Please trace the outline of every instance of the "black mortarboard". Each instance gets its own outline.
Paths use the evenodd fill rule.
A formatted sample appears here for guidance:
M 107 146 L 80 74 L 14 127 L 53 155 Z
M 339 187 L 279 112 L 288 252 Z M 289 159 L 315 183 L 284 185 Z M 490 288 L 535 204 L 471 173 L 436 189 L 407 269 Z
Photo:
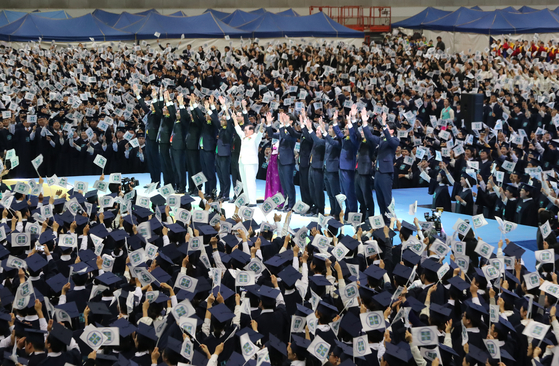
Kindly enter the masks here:
M 481 349 L 475 346 L 470 343 L 469 346 L 469 351 L 467 359 L 467 361 L 469 356 L 470 360 L 473 359 L 482 364 L 485 365 L 487 360 L 490 356 L 488 353 Z
M 266 344 L 266 347 L 275 349 L 285 356 L 287 356 L 287 349 L 286 344 L 281 341 L 277 338 L 271 333 L 269 335 L 269 340 Z
M 424 304 L 413 297 L 407 297 L 406 300 L 407 305 L 408 305 L 415 311 L 419 313 L 424 307 L 425 309 L 425 305 Z
M 509 242 L 503 251 L 504 254 L 508 256 L 513 256 L 517 258 L 517 259 L 521 259 L 523 254 L 524 254 L 526 250 L 512 242 Z
M 125 337 L 131 334 L 137 330 L 137 327 L 132 324 L 126 319 L 125 318 L 121 318 L 110 324 L 111 327 L 118 327 L 119 329 L 119 336 L 124 338 Z
M 43 258 L 41 254 L 37 253 L 35 253 L 35 254 L 25 260 L 27 264 L 28 268 L 34 272 L 36 272 L 40 271 L 43 267 L 47 265 L 47 260 Z
M 26 328 L 25 331 L 26 336 L 26 340 L 30 342 L 35 345 L 44 345 L 45 335 L 48 332 L 40 329 L 28 328 Z
M 411 276 L 412 270 L 412 268 L 403 265 L 399 263 L 394 267 L 393 274 L 393 275 L 407 280 Z
M 333 305 L 323 300 L 321 300 L 318 305 L 317 307 L 317 311 L 325 315 L 325 316 L 329 316 L 333 317 L 338 313 L 338 309 Z
M 46 281 L 47 283 L 55 293 L 60 293 L 63 287 L 67 282 L 68 284 L 68 278 L 63 275 L 63 274 L 59 273 L 58 274 L 54 276 L 47 279 Z
M 402 221 L 400 232 L 404 235 L 411 235 L 417 230 L 416 226 L 413 225 L 405 221 Z
M 91 228 L 90 229 L 89 233 L 94 235 L 102 239 L 106 238 L 109 234 L 108 230 L 106 229 L 105 225 L 101 224 L 97 224 Z
M 405 249 L 402 255 L 402 258 L 406 264 L 406 265 L 410 265 L 413 266 L 417 264 L 418 264 L 421 259 L 421 257 L 415 253 L 410 249 Z
M 73 334 L 71 330 L 66 328 L 62 325 L 59 323 L 55 322 L 52 327 L 50 334 L 51 335 L 55 338 L 62 342 L 64 344 L 68 346 L 70 344 Z
M 224 304 L 219 304 L 211 307 L 209 311 L 217 320 L 218 322 L 223 323 L 230 320 L 234 317 L 234 315 L 228 307 Z
M 385 308 L 390 305 L 392 299 L 392 295 L 389 291 L 384 291 L 378 294 L 377 294 L 372 297 L 375 302 L 376 302 L 384 308 Z
M 309 276 L 309 280 L 318 286 L 328 286 L 332 285 L 326 278 L 325 276 L 319 275 L 312 275 L 314 276 Z
M 155 330 L 152 326 L 149 326 L 144 323 L 140 322 L 137 329 L 137 333 L 145 337 L 154 341 L 158 340 Z
M 376 229 L 373 233 L 373 236 L 374 238 L 383 242 L 390 241 L 396 234 L 393 230 L 389 230 L 388 234 L 388 238 L 385 236 L 383 228 L 378 228 L 380 229 Z
M 278 275 L 285 284 L 289 287 L 293 287 L 297 280 L 301 279 L 303 275 L 292 266 L 286 266 Z
M 118 282 L 122 279 L 110 272 L 106 272 L 101 275 L 96 277 L 95 279 L 96 279 L 103 284 L 107 286 L 109 286 Z
M 230 257 L 243 265 L 245 265 L 250 262 L 251 258 L 249 254 L 245 253 L 241 250 L 235 250 L 231 252 Z
M 97 315 L 111 315 L 111 313 L 108 308 L 106 304 L 102 302 L 88 302 L 87 305 L 91 311 L 92 314 Z
M 387 342 L 385 345 L 386 349 L 386 354 L 387 354 L 395 359 L 402 361 L 405 363 L 409 362 L 411 355 L 405 349 L 401 348 L 396 345 Z
M 364 272 L 367 276 L 372 278 L 378 280 L 382 279 L 385 273 L 388 273 L 383 269 L 375 265 L 371 264 Z
M 462 292 L 462 291 L 470 288 L 470 284 L 469 284 L 460 277 L 459 276 L 455 276 L 449 279 L 448 278 L 448 283 L 452 286 L 456 288 L 458 290 Z
M 357 249 L 357 248 L 360 243 L 358 240 L 348 235 L 346 235 L 339 241 L 350 250 L 354 250 Z

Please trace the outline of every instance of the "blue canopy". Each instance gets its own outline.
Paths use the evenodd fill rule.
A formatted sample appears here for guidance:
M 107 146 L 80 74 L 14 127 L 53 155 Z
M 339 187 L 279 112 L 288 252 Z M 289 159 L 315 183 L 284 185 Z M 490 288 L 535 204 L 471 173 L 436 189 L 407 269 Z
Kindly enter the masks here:
M 284 11 L 276 13 L 277 15 L 286 16 L 301 16 L 291 8 Z
M 220 38 L 226 36 L 233 38 L 238 38 L 242 36 L 247 36 L 246 32 L 234 28 L 215 18 L 212 13 L 208 12 L 197 16 L 186 17 L 165 16 L 157 13 L 152 13 L 144 19 L 136 22 L 122 29 L 122 30 L 136 35 L 136 39 L 152 39 L 156 38 L 154 34 L 157 32 L 161 34 L 160 38 L 181 38 L 182 33 L 187 38 Z
M 110 26 L 114 26 L 119 19 L 121 14 L 118 14 L 105 11 L 100 9 L 96 9 L 92 14 L 94 16 L 98 19 L 102 21 L 104 23 Z
M 475 5 L 477 6 L 473 6 L 469 9 L 476 10 L 482 10 L 479 6 Z
M 31 13 L 15 21 L 0 28 L 0 39 L 6 41 L 37 41 L 40 36 L 44 41 L 75 42 L 90 41 L 90 36 L 97 41 L 126 40 L 133 40 L 135 35 L 115 29 L 109 26 L 90 14 L 75 18 L 65 19 L 53 19 L 45 18 L 36 13 Z
M 449 31 L 454 31 L 456 26 L 463 24 L 468 23 L 481 18 L 487 14 L 486 12 L 476 10 L 472 10 L 464 7 L 460 7 L 459 9 L 438 19 L 424 24 L 424 29 L 432 30 Z
M 269 12 L 250 22 L 239 27 L 239 29 L 251 32 L 252 37 L 261 38 L 274 38 L 287 36 L 290 37 L 331 37 L 354 38 L 363 38 L 363 32 L 353 30 L 333 21 L 333 20 L 321 12 L 309 16 L 291 17 L 284 17 Z
M 510 13 L 499 11 L 490 12 L 481 18 L 455 27 L 456 31 L 473 33 L 492 34 L 499 34 L 516 33 L 516 27 L 506 18 Z
M 523 6 L 517 10 L 521 13 L 530 13 L 538 11 L 538 9 L 532 8 L 527 6 Z
M 251 11 L 251 13 L 256 13 L 254 14 L 262 15 L 266 13 L 267 13 L 267 9 L 266 11 L 264 8 L 261 8 Z
M 123 12 L 120 16 L 118 20 L 114 25 L 113 27 L 117 29 L 121 29 L 130 25 L 145 18 L 145 16 L 133 14 L 127 12 Z
M 172 16 L 187 16 L 184 12 L 179 10 L 179 11 L 176 12 L 168 15 Z
M 511 6 L 508 7 L 503 9 L 498 9 L 495 11 L 502 11 L 512 13 L 521 13 L 518 10 Z
M 137 15 L 147 16 L 152 13 L 161 14 L 155 9 L 148 9 L 150 10 L 146 10 L 141 12 L 135 13 Z
M 260 15 L 253 13 L 246 12 L 241 10 L 237 10 L 220 20 L 233 27 L 238 27 L 249 22 L 254 20 L 260 16 Z
M 222 19 L 228 15 L 231 13 L 229 13 L 220 11 L 212 9 L 206 9 L 204 13 L 210 13 L 214 15 L 216 19 L 222 20 L 220 19 Z
M 401 27 L 401 28 L 416 29 L 422 29 L 424 24 L 441 18 L 451 13 L 450 11 L 446 11 L 438 9 L 432 7 L 428 7 L 421 12 L 411 17 L 401 21 L 392 24 L 392 27 L 396 28 Z
M 1 10 L 0 13 L 0 26 L 3 26 L 19 19 L 29 13 L 19 11 Z M 66 11 L 60 10 L 58 11 L 41 12 L 37 11 L 35 14 L 46 18 L 55 19 L 65 19 L 72 18 Z
M 519 14 L 511 13 L 502 13 L 510 23 L 514 25 L 515 28 L 503 33 L 551 33 L 559 31 L 559 15 L 546 8 L 542 10 L 530 13 L 517 13 Z

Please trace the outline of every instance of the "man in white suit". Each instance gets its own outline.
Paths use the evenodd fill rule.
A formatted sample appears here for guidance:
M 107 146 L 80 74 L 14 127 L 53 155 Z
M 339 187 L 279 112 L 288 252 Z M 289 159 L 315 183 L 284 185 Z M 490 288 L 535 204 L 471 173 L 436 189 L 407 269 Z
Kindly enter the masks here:
M 244 132 L 238 124 L 237 116 L 233 115 L 233 119 L 235 124 L 235 129 L 241 140 L 241 146 L 239 160 L 239 169 L 243 186 L 243 191 L 248 195 L 250 203 L 248 207 L 252 207 L 256 206 L 256 177 L 258 170 L 258 166 L 259 162 L 258 157 L 258 149 L 263 136 L 263 134 L 261 126 L 255 127 L 251 125 L 244 125 Z M 254 131 L 258 128 L 258 132 Z

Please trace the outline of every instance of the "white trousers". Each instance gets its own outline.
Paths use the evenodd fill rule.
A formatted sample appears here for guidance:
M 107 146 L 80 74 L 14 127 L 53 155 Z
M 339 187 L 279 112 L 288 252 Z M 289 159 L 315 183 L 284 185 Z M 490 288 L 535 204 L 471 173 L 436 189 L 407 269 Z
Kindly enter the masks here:
M 239 162 L 239 169 L 242 181 L 243 189 L 244 193 L 246 193 L 249 198 L 250 204 L 256 204 L 256 178 L 258 170 L 258 164 L 244 164 L 241 162 Z

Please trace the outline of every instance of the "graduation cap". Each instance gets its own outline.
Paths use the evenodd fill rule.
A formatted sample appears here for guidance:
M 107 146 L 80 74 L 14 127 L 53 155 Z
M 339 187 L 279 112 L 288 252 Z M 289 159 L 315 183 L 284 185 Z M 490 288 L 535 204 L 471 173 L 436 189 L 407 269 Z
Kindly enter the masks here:
M 265 336 L 261 334 L 248 327 L 246 327 L 242 329 L 235 333 L 235 336 L 240 338 L 243 334 L 248 334 L 249 338 L 250 338 L 251 342 L 255 344 Z
M 30 257 L 26 258 L 26 262 L 28 267 L 31 271 L 36 272 L 40 271 L 43 267 L 47 265 L 47 260 L 43 258 L 41 254 L 37 253 L 36 253 Z
M 409 362 L 411 355 L 405 349 L 401 348 L 396 345 L 389 343 L 385 343 L 386 350 L 385 354 L 389 356 L 395 360 L 399 360 L 404 362 L 405 363 Z
M 375 265 L 370 265 L 364 272 L 367 276 L 372 278 L 376 280 L 378 280 L 382 279 L 385 273 L 388 273 L 383 269 Z
M 206 224 L 202 224 L 200 225 L 196 225 L 196 227 L 202 235 L 207 236 L 213 236 L 218 234 L 216 230 L 210 225 Z
M 433 318 L 437 318 L 443 320 L 447 320 L 450 315 L 452 311 L 450 308 L 434 303 L 430 303 L 430 316 Z
M 238 238 L 235 235 L 231 234 L 226 234 L 222 239 L 225 243 L 225 244 L 231 248 L 232 248 L 239 244 L 240 243 Z
M 460 277 L 459 276 L 455 276 L 449 279 L 448 278 L 448 283 L 459 291 L 461 292 L 470 288 L 470 284 L 469 284 Z
M 113 230 L 109 235 L 109 237 L 113 239 L 116 242 L 123 241 L 127 238 L 129 238 L 129 234 L 124 230 Z
M 60 323 L 54 322 L 52 328 L 49 334 L 64 344 L 68 346 L 70 344 L 73 334 L 72 330 L 66 328 L 62 325 Z
M 46 281 L 47 283 L 55 293 L 60 293 L 65 284 L 68 283 L 68 278 L 63 275 L 63 274 L 59 273 L 58 274 L 54 276 L 47 279 Z
M 98 190 L 94 189 L 95 190 L 88 191 L 84 196 L 85 199 L 90 203 L 95 203 L 98 197 Z
M 142 322 L 139 322 L 137 330 L 137 334 L 141 335 L 155 342 L 158 340 L 155 330 L 152 326 L 149 326 Z
M 296 311 L 295 315 L 301 316 L 305 316 L 309 315 L 313 313 L 312 309 L 309 309 L 301 304 L 296 304 Z
M 499 316 L 499 322 L 495 324 L 496 329 L 501 333 L 505 334 L 509 332 L 510 331 L 514 333 L 516 333 L 516 329 L 515 328 L 508 320 L 501 316 Z
M 504 254 L 508 256 L 513 256 L 518 259 L 521 259 L 523 254 L 524 254 L 526 250 L 512 242 L 509 242 L 503 251 Z
M 380 293 L 373 296 L 372 299 L 384 308 L 388 307 L 390 304 L 392 299 L 392 295 L 389 291 L 384 291 Z
M 181 207 L 191 203 L 195 201 L 195 199 L 188 194 L 183 194 L 185 195 L 181 196 L 180 203 Z
M 220 293 L 225 301 L 235 294 L 235 292 L 230 289 L 226 286 L 222 284 L 218 288 L 217 286 L 212 289 L 213 296 L 217 298 L 218 293 Z M 196 287 L 196 291 L 198 288 L 199 282 Z M 209 282 L 206 281 L 208 284 L 209 286 Z
M 150 198 L 150 200 L 154 206 L 163 206 L 166 204 L 166 200 L 162 195 L 158 194 Z
M 231 311 L 224 303 L 213 306 L 209 309 L 210 312 L 215 318 L 218 322 L 222 323 L 226 322 L 230 320 L 234 317 L 234 315 Z
M 383 228 L 378 228 L 380 229 L 376 229 L 373 233 L 373 236 L 376 240 L 384 242 L 387 242 L 391 240 L 396 234 L 393 230 L 389 229 L 388 236 L 386 238 Z
M 418 264 L 421 259 L 421 257 L 408 248 L 409 249 L 404 250 L 403 255 L 402 253 L 402 258 L 406 265 L 410 265 L 413 266 L 417 264 Z
M 186 229 L 180 225 L 176 223 L 172 223 L 174 224 L 167 224 L 165 225 L 169 230 L 175 234 L 181 234 L 186 232 Z
M 404 235 L 410 236 L 417 230 L 416 226 L 413 225 L 405 221 L 402 221 L 401 227 L 400 229 L 400 233 Z
M 291 350 L 295 353 L 300 357 L 302 356 L 306 356 L 308 352 L 307 350 L 311 343 L 311 341 L 304 338 L 296 335 L 292 335 Z
M 267 266 L 265 267 L 269 268 L 272 272 L 276 273 L 279 273 L 280 269 L 283 265 L 293 259 L 291 258 L 293 257 L 289 258 L 282 255 L 275 255 L 263 263 Z M 310 276 L 313 277 L 315 276 Z
M 59 305 L 56 306 L 57 309 L 60 309 L 65 311 L 72 318 L 77 318 L 80 316 L 80 312 L 78 310 L 76 303 L 72 301 L 72 302 L 67 303 Z
M 109 310 L 106 304 L 102 302 L 88 302 L 87 305 L 89 308 L 92 314 L 97 315 L 110 315 L 112 314 Z
M 48 332 L 40 329 L 28 328 L 26 328 L 25 331 L 26 340 L 34 345 L 40 345 L 44 346 L 45 334 L 49 333 Z
M 466 309 L 466 314 L 468 315 L 469 319 L 479 322 L 481 320 L 481 316 L 483 315 L 487 315 L 488 313 L 484 307 L 480 305 L 476 304 L 469 300 L 463 303 L 467 305 L 465 311 Z
M 317 311 L 326 316 L 334 317 L 338 312 L 338 309 L 333 305 L 323 300 L 321 300 L 318 305 L 317 307 Z
M 342 227 L 343 225 L 342 223 L 337 220 L 333 218 L 331 218 L 327 223 L 328 227 L 335 228 L 333 229 L 338 229 Z
M 105 354 L 100 353 L 96 355 L 96 366 L 103 366 L 105 365 L 110 366 L 114 365 L 117 360 L 118 362 L 118 358 L 115 355 Z
M 287 266 L 278 275 L 285 284 L 287 286 L 291 288 L 295 285 L 296 281 L 302 278 L 302 274 L 298 271 L 292 266 Z
M 282 292 L 278 289 L 272 288 L 268 286 L 262 285 L 260 288 L 258 293 L 261 299 L 264 297 L 265 298 L 269 299 L 276 300 L 278 296 Z
M 119 329 L 119 336 L 124 338 L 130 335 L 137 330 L 137 327 L 135 326 L 126 319 L 125 318 L 121 318 L 110 324 L 111 327 L 118 327 Z
M 425 305 L 421 302 L 413 297 L 407 297 L 406 300 L 407 305 L 411 307 L 414 311 L 418 312 L 418 313 L 425 308 Z
M 422 263 L 421 268 L 425 271 L 429 271 L 435 274 L 436 274 L 439 269 L 440 269 L 441 265 L 440 263 L 432 259 L 428 258 Z
M 269 340 L 266 344 L 266 347 L 275 349 L 275 350 L 279 351 L 282 355 L 287 356 L 287 348 L 286 344 L 281 341 L 271 333 L 269 335 Z
M 520 189 L 523 190 L 524 190 L 532 196 L 533 196 L 534 192 L 534 187 L 528 184 L 524 183 L 525 184 L 522 184 Z
M 182 346 L 182 342 L 173 337 L 169 337 L 168 336 L 167 341 L 166 349 L 176 353 L 176 354 L 180 355 L 181 353 Z
M 254 360 L 250 360 L 245 361 L 244 356 L 236 352 L 233 352 L 227 361 L 226 366 L 252 366 L 256 365 L 256 361 Z M 196 366 L 199 363 L 195 363 Z
M 93 267 L 89 265 L 84 261 L 69 266 L 72 268 L 72 275 L 84 275 L 88 273 L 98 269 Z
M 332 285 L 326 278 L 325 276 L 319 275 L 314 275 L 308 277 L 310 281 L 314 283 L 317 286 L 328 286 Z
M 250 255 L 246 253 L 241 250 L 235 250 L 231 252 L 230 257 L 235 260 L 242 264 L 243 266 L 249 263 L 251 259 Z
M 151 275 L 154 276 L 159 283 L 163 283 L 169 281 L 172 277 L 164 270 L 160 267 L 157 267 L 151 271 Z
M 106 238 L 109 234 L 108 230 L 106 229 L 105 225 L 102 224 L 98 224 L 90 228 L 89 233 L 90 234 L 92 234 L 102 239 Z
M 485 365 L 487 360 L 490 356 L 489 353 L 488 353 L 481 349 L 475 346 L 470 343 L 469 346 L 469 352 L 466 356 L 467 361 L 470 360 L 470 364 L 478 362 Z M 477 362 L 472 362 L 472 359 L 476 361 Z
M 106 272 L 101 275 L 94 278 L 106 286 L 110 286 L 120 281 L 122 279 L 110 272 Z
M 409 279 L 412 273 L 412 268 L 403 265 L 399 263 L 394 267 L 393 274 L 393 275 L 401 278 L 407 280 Z
M 140 219 L 145 220 L 147 220 L 151 214 L 152 216 L 153 214 L 154 213 L 150 210 L 140 206 L 134 206 L 132 211 L 133 215 L 134 215 Z
M 354 250 L 357 249 L 357 248 L 360 243 L 358 240 L 348 235 L 346 235 L 339 241 L 350 250 Z

